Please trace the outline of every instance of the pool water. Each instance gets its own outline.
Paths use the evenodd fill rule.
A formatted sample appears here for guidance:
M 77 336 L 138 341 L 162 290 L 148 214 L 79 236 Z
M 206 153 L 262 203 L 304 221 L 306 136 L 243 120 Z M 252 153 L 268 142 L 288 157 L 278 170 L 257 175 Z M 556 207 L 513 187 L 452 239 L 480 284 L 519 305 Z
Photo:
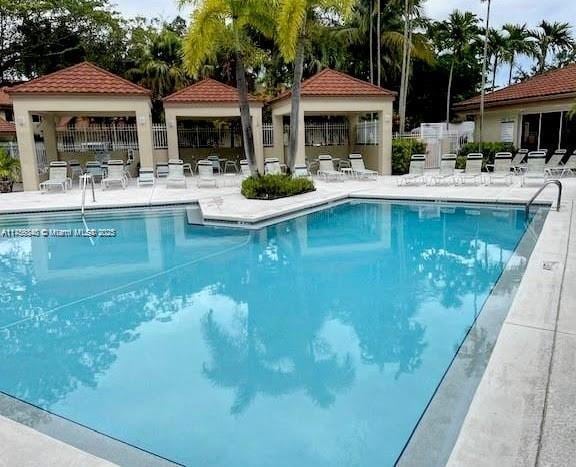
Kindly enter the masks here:
M 255 231 L 187 225 L 183 209 L 88 214 L 88 227 L 117 230 L 116 238 L 0 238 L 0 391 L 169 459 L 191 466 L 391 466 L 400 454 L 461 343 L 528 226 L 522 208 L 360 201 L 347 203 Z M 0 230 L 18 228 L 83 229 L 76 215 L 20 217 L 18 222 L 0 219 Z

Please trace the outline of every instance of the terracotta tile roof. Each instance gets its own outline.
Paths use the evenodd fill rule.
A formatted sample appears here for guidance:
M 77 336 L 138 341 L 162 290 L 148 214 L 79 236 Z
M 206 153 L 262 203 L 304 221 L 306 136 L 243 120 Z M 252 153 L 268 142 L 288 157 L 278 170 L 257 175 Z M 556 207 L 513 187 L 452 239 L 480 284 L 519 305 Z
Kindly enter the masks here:
M 236 88 L 212 79 L 208 78 L 180 90 L 164 98 L 164 102 L 169 103 L 203 103 L 207 102 L 234 103 L 238 103 L 238 92 Z M 254 102 L 260 101 L 254 96 L 249 94 L 249 101 Z
M 14 123 L 13 122 L 9 122 L 7 121 L 2 118 L 0 118 L 0 133 L 14 133 L 16 132 L 16 128 Z
M 137 95 L 145 96 L 150 95 L 150 91 L 88 62 L 84 62 L 56 72 L 42 76 L 38 78 L 13 87 L 8 90 L 10 95 L 25 94 L 96 94 L 133 96 Z
M 576 63 L 565 67 L 547 72 L 543 74 L 537 75 L 520 83 L 511 85 L 485 95 L 485 107 L 491 107 L 512 103 L 515 101 L 520 101 L 541 100 L 547 98 L 559 98 L 564 96 L 562 95 L 576 94 Z M 479 107 L 480 101 L 480 95 L 455 104 L 455 109 L 473 109 Z
M 1 87 L 0 90 L 0 107 L 10 107 L 12 106 L 12 102 L 9 96 L 6 91 L 7 91 L 8 87 Z
M 341 72 L 326 68 L 317 74 L 302 82 L 301 91 L 301 96 L 328 97 L 394 97 L 396 93 L 381 87 L 374 85 Z M 282 100 L 291 97 L 291 91 L 285 91 L 269 101 L 272 102 Z

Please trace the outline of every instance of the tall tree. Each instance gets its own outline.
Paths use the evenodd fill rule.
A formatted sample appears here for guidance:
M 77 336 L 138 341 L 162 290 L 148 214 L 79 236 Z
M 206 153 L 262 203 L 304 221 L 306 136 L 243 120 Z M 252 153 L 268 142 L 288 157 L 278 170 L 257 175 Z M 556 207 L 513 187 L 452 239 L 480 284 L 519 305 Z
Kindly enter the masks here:
M 191 19 L 191 23 L 183 44 L 185 66 L 190 74 L 196 75 L 207 60 L 213 57 L 220 51 L 225 51 L 234 57 L 235 63 L 235 75 L 238 92 L 244 151 L 253 175 L 258 175 L 250 113 L 248 85 L 246 75 L 246 67 L 261 58 L 261 53 L 253 42 L 251 32 L 255 29 L 268 36 L 273 34 L 273 11 L 266 0 L 189 0 L 194 9 Z
M 507 34 L 505 38 L 504 53 L 504 58 L 509 65 L 508 85 L 512 84 L 513 71 L 517 56 L 523 54 L 531 54 L 534 49 L 534 43 L 530 38 L 530 34 L 526 24 L 519 25 L 507 23 L 502 27 L 503 31 Z
M 574 48 L 574 40 L 571 33 L 571 27 L 569 23 L 561 22 L 548 22 L 543 20 L 539 25 L 537 30 L 532 31 L 531 35 L 535 40 L 536 44 L 535 51 L 535 57 L 537 61 L 537 72 L 541 73 L 546 70 L 547 60 L 550 52 L 557 53 L 564 50 L 568 50 Z
M 491 58 L 492 66 L 492 89 L 495 89 L 496 83 L 496 79 L 498 67 L 506 52 L 506 39 L 502 32 L 496 29 L 491 28 L 488 33 L 488 53 Z
M 478 24 L 478 19 L 475 14 L 468 12 L 462 12 L 456 10 L 449 15 L 447 20 L 437 23 L 434 28 L 434 32 L 444 52 L 450 55 L 450 69 L 448 81 L 446 101 L 446 124 L 448 128 L 450 121 L 451 93 L 455 66 L 472 46 L 477 39 L 479 31 Z
M 301 91 L 301 82 L 303 77 L 305 48 L 309 38 L 309 32 L 313 27 L 313 23 L 324 17 L 346 17 L 351 11 L 356 0 L 280 0 L 280 7 L 277 18 L 277 44 L 285 60 L 294 64 L 291 101 L 290 137 L 289 139 L 287 164 L 291 172 L 294 167 L 299 140 L 299 120 Z

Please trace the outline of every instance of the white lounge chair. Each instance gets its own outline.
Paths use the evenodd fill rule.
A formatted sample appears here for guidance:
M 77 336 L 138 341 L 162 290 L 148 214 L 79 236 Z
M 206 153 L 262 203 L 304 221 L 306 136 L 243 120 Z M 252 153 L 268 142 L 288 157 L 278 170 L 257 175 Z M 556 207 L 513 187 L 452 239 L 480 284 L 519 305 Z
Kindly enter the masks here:
M 562 168 L 562 170 L 561 177 L 570 176 L 568 175 L 576 176 L 576 149 L 571 156 L 569 158 Z
M 155 170 L 151 169 L 140 168 L 139 172 L 139 176 L 137 182 L 139 187 L 142 186 L 154 186 L 155 184 L 155 180 L 154 171 Z
M 415 154 L 411 156 L 408 174 L 403 175 L 397 178 L 397 182 L 398 186 L 404 185 L 417 184 L 425 183 L 426 179 L 424 173 L 426 157 L 424 154 Z
M 487 173 L 487 179 L 489 184 L 493 183 L 494 181 L 501 180 L 508 184 L 512 184 L 513 180 L 513 176 L 511 170 L 511 166 L 513 155 L 509 152 L 499 152 L 495 154 L 494 164 L 487 165 L 487 167 L 492 167 L 493 171 Z
M 178 187 L 187 188 L 186 179 L 184 172 L 183 165 L 183 161 L 179 159 L 171 159 L 168 163 L 169 171 L 168 175 L 166 179 L 166 186 L 169 187 L 173 186 Z
M 330 179 L 335 180 L 342 181 L 344 180 L 343 173 L 334 169 L 333 158 L 329 155 L 320 155 L 318 159 L 319 165 L 318 171 L 318 175 L 328 180 Z
M 207 156 L 206 160 L 208 160 L 212 163 L 213 167 L 213 172 L 214 170 L 219 174 L 223 173 L 222 172 L 221 159 L 219 155 L 215 154 Z
M 208 160 L 201 160 L 197 162 L 198 177 L 197 186 L 200 187 L 202 186 L 217 187 L 217 180 L 214 174 L 214 167 L 212 161 Z
M 563 169 L 563 165 L 562 161 L 568 151 L 564 149 L 557 149 L 552 155 L 548 161 L 545 166 L 545 170 L 548 176 L 561 176 Z
M 311 179 L 312 177 L 310 172 L 305 164 L 298 164 L 294 166 L 294 169 L 292 174 L 294 178 L 306 178 Z
M 466 165 L 464 170 L 465 171 L 458 175 L 458 180 L 461 184 L 465 184 L 466 182 L 471 181 L 476 184 L 483 182 L 482 168 L 483 158 L 484 157 L 482 153 L 468 153 L 466 160 Z
M 446 182 L 453 184 L 456 183 L 455 171 L 455 167 L 457 158 L 457 154 L 443 154 L 441 158 L 439 171 L 436 175 L 431 175 L 428 179 L 428 184 L 442 184 Z
M 248 178 L 252 175 L 251 172 L 248 160 L 240 160 L 241 177 L 244 179 Z
M 282 170 L 282 166 L 280 163 L 278 158 L 267 158 L 265 159 L 264 170 L 265 174 L 272 175 L 280 175 L 283 173 Z
M 49 165 L 49 179 L 43 182 L 39 185 L 43 193 L 46 193 L 51 188 L 60 188 L 64 192 L 68 189 L 72 187 L 72 180 L 68 176 L 68 164 L 64 161 L 52 161 Z
M 525 169 L 522 174 L 522 180 L 521 185 L 524 186 L 527 180 L 534 179 L 540 179 L 546 181 L 548 177 L 545 166 L 546 162 L 546 153 L 543 151 L 533 151 L 528 154 L 527 164 Z
M 70 177 L 73 181 L 75 178 L 79 178 L 83 173 L 83 170 L 81 165 L 79 161 L 77 160 L 70 160 L 69 162 L 68 160 L 69 174 Z
M 169 173 L 169 169 L 168 164 L 167 162 L 157 162 L 156 165 L 156 177 L 159 178 L 163 178 L 167 177 Z
M 114 185 L 120 185 L 124 190 L 127 186 L 127 179 L 125 173 L 124 160 L 110 160 L 107 164 L 107 172 L 106 177 L 102 178 L 101 184 L 103 189 L 107 189 Z
M 376 179 L 378 172 L 373 170 L 367 169 L 366 168 L 361 154 L 356 153 L 354 154 L 350 154 L 349 157 L 350 165 L 353 175 L 359 178 L 372 179 Z
M 525 160 L 528 154 L 528 149 L 519 149 L 513 159 L 511 165 L 513 171 L 517 174 L 521 174 L 521 171 L 526 167 L 526 163 Z

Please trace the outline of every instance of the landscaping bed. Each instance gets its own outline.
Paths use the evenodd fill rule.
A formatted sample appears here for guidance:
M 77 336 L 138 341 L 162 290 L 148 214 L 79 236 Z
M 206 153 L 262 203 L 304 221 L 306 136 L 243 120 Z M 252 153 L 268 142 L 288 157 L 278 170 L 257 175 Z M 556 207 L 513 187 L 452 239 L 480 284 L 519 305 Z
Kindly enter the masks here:
M 248 199 L 271 200 L 288 197 L 315 191 L 315 187 L 313 181 L 307 178 L 293 178 L 288 175 L 265 175 L 256 177 L 253 176 L 246 179 L 242 182 L 242 187 L 241 191 L 242 195 Z

